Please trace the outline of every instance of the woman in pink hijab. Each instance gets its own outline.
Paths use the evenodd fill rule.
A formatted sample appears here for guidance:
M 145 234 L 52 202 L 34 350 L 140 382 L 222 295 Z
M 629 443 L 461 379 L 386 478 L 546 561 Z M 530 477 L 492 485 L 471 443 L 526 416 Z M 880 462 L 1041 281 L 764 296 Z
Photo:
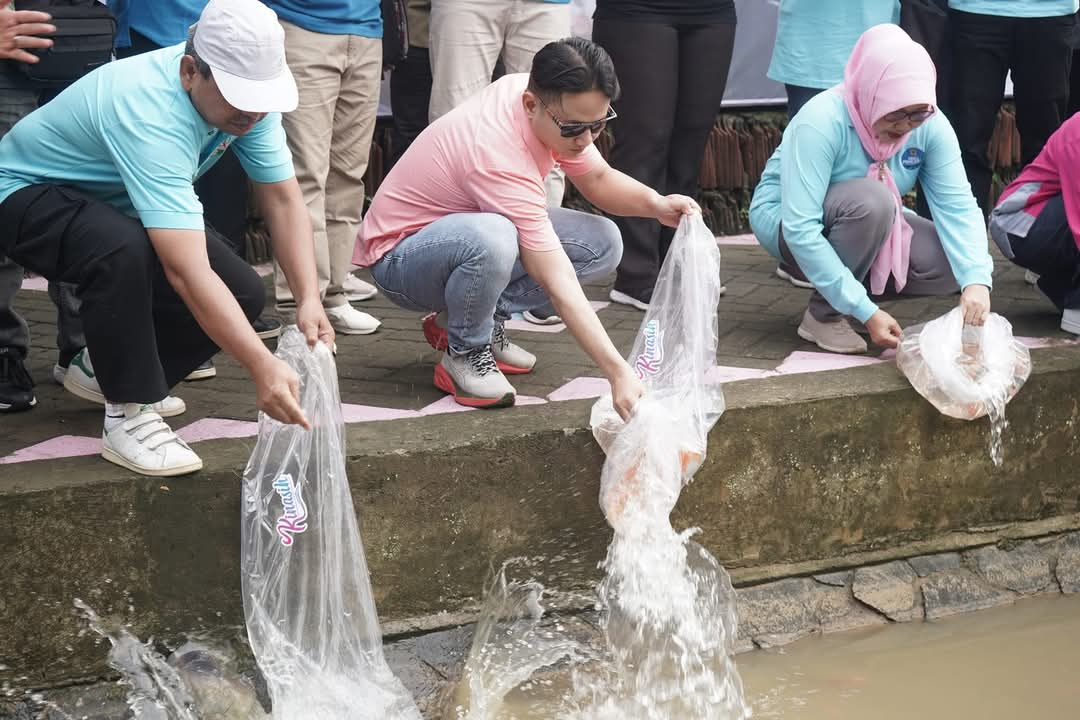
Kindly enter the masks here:
M 805 276 L 815 288 L 797 334 L 831 352 L 864 353 L 868 346 L 855 330 L 865 330 L 877 345 L 896 348 L 902 330 L 894 318 L 877 306 L 875 300 L 900 296 L 960 293 L 966 322 L 981 326 L 989 312 L 992 264 L 988 249 L 985 224 L 966 179 L 955 134 L 947 119 L 936 109 L 936 71 L 926 51 L 896 25 L 877 25 L 859 38 L 845 69 L 843 83 L 809 101 L 786 129 L 782 143 L 768 162 L 750 207 L 750 223 L 761 244 L 789 271 Z M 901 195 L 911 191 L 917 180 L 924 188 L 935 223 L 903 210 Z

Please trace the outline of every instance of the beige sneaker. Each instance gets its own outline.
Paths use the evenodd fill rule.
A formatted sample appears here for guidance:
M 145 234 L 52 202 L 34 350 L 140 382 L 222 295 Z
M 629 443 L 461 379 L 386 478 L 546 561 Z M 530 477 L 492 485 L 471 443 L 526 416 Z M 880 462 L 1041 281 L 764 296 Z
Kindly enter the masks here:
M 830 352 L 846 354 L 858 354 L 867 352 L 867 344 L 859 335 L 855 333 L 848 321 L 842 318 L 834 322 L 821 322 L 812 317 L 808 308 L 805 312 L 797 332 L 802 339 L 816 344 L 822 349 Z
M 357 310 L 350 305 L 346 304 L 341 306 L 326 308 L 325 311 L 331 325 L 337 333 L 348 335 L 364 335 L 374 333 L 381 324 L 379 320 L 367 313 Z
M 374 285 L 363 280 L 350 273 L 346 275 L 342 285 L 346 298 L 350 302 L 362 302 L 373 298 L 377 295 L 378 291 Z

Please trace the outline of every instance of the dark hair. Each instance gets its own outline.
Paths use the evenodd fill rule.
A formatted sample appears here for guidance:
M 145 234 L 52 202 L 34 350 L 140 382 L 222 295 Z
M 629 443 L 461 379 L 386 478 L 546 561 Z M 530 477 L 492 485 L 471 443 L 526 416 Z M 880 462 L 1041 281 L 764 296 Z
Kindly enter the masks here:
M 579 93 L 598 90 L 611 100 L 616 100 L 621 92 L 612 59 L 603 48 L 587 39 L 575 37 L 550 42 L 539 50 L 534 57 L 530 74 L 528 89 L 545 100 L 552 100 L 564 93 Z
M 211 68 L 196 52 L 193 41 L 196 30 L 196 26 L 192 26 L 188 32 L 186 45 L 184 54 L 190 56 L 194 59 L 197 70 L 204 79 L 210 79 L 212 74 Z

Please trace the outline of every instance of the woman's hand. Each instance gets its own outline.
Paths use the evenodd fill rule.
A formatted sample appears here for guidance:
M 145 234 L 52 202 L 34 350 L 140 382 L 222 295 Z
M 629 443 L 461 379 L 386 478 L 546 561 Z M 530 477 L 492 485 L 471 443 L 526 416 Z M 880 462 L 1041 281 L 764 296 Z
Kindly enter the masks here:
M 897 348 L 902 334 L 902 329 L 896 320 L 883 310 L 879 309 L 869 318 L 865 324 L 872 341 L 879 346 L 893 349 Z
M 976 326 L 983 326 L 990 311 L 990 289 L 983 285 L 968 285 L 962 292 L 959 305 L 963 313 L 965 324 Z

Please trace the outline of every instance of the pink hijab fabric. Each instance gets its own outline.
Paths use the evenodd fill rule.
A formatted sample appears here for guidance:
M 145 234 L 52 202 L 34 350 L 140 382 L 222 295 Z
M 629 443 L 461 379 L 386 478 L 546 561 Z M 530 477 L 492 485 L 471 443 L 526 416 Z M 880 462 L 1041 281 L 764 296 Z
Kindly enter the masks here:
M 925 49 L 910 38 L 906 32 L 896 25 L 882 24 L 870 28 L 861 35 L 845 68 L 844 81 L 834 89 L 842 96 L 863 148 L 873 160 L 866 176 L 884 182 L 894 196 L 897 209 L 892 230 L 870 268 L 870 287 L 872 294 L 878 295 L 884 292 L 889 276 L 894 276 L 896 291 L 903 290 L 908 272 L 912 229 L 903 216 L 901 198 L 891 171 L 885 163 L 904 147 L 910 132 L 893 142 L 879 139 L 872 128 L 874 123 L 885 115 L 908 106 L 921 104 L 936 106 L 936 70 Z

